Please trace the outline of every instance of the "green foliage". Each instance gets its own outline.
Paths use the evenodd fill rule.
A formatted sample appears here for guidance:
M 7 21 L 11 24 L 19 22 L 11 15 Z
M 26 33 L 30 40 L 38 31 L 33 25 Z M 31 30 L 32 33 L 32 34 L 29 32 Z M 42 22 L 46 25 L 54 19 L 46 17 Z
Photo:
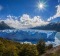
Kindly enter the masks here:
M 22 50 L 19 54 L 19 56 L 38 56 L 38 52 L 37 51 L 36 46 L 27 44 L 25 44 L 22 46 Z
M 41 39 L 37 44 L 37 49 L 39 53 L 40 56 L 42 54 L 45 53 L 45 43 L 43 39 Z
M 53 48 L 53 45 L 52 44 L 48 44 L 50 45 L 46 46 L 46 50 L 49 50 Z
M 54 47 L 50 44 L 49 46 L 46 46 L 44 40 L 40 40 L 36 45 L 30 44 L 21 44 L 17 42 L 14 42 L 10 40 L 5 40 L 7 39 L 0 38 L 0 56 L 40 56 L 44 54 L 46 54 L 43 56 L 60 56 L 60 50 L 59 48 L 56 52 L 52 53 L 46 53 L 46 51 L 50 50 L 50 49 Z
M 38 56 L 38 52 L 36 46 L 37 45 L 24 44 L 22 44 L 8 40 L 1 38 L 0 39 L 0 56 Z

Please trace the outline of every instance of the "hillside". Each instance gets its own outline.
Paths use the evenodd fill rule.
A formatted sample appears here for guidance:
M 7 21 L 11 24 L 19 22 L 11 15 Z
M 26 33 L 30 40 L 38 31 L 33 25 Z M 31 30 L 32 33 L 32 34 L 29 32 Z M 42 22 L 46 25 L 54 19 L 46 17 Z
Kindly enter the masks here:
M 56 46 L 58 47 L 55 47 L 47 51 L 46 52 L 46 53 L 41 56 L 60 56 L 60 46 Z
M 0 56 L 37 56 L 38 54 L 37 50 L 35 45 L 25 44 L 21 44 L 17 42 L 13 42 L 13 41 L 1 38 L 0 39 Z M 27 47 L 27 48 L 26 49 L 26 47 Z
M 56 56 L 60 56 L 60 46 L 54 47 L 53 49 L 52 45 L 46 46 L 44 49 L 44 44 L 45 46 L 44 41 L 42 42 L 38 42 L 40 43 L 36 45 L 30 44 L 22 44 L 17 42 L 13 42 L 13 41 L 1 38 L 0 39 L 0 56 Z M 39 51 L 37 50 L 41 50 Z M 40 52 L 40 54 L 38 53 Z M 27 48 L 26 49 L 26 47 L 27 47 Z M 38 49 L 38 48 L 39 48 L 40 49 Z M 42 54 L 43 55 L 41 55 L 41 54 Z

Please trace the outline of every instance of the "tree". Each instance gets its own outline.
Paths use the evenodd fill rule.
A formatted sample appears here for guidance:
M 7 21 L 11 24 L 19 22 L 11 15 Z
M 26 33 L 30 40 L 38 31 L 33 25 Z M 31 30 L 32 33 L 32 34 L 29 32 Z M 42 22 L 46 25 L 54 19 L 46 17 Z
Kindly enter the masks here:
M 54 47 L 52 46 L 54 45 L 50 44 L 47 46 L 47 50 L 48 50 L 52 48 Z
M 5 49 L 5 47 L 2 41 L 0 41 L 0 56 L 2 56 Z
M 36 46 L 27 44 L 23 44 L 25 45 L 21 47 L 23 47 L 20 53 L 19 52 L 19 56 L 38 56 L 38 52 Z
M 37 43 L 37 49 L 39 53 L 39 55 L 40 55 L 44 53 L 45 53 L 45 41 L 43 39 L 39 39 L 41 40 Z

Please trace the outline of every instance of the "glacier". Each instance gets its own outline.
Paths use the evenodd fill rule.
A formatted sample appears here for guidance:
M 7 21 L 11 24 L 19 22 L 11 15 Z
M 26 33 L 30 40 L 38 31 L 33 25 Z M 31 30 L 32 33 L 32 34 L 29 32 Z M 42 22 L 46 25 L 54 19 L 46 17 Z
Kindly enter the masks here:
M 44 39 L 44 41 L 49 42 L 47 41 L 54 42 L 55 40 L 55 36 L 57 32 L 55 31 L 51 31 L 39 30 L 27 29 L 14 29 L 8 30 L 9 29 L 5 30 L 0 30 L 0 37 L 4 38 L 15 41 L 20 42 L 25 42 L 25 41 L 33 43 L 31 44 L 36 44 L 40 39 Z

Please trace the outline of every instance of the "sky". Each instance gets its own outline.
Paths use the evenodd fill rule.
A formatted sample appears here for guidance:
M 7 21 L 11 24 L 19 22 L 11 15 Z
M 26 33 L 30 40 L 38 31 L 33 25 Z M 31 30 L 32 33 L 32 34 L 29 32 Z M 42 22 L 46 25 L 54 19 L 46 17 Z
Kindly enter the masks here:
M 60 0 L 0 0 L 0 20 L 5 20 L 6 23 L 9 24 L 10 26 L 13 26 L 16 27 L 20 25 L 23 25 L 21 27 L 32 27 L 32 26 L 44 25 L 50 23 L 46 21 L 50 21 L 58 17 L 60 17 L 60 10 L 59 10 L 60 9 Z M 44 4 L 44 9 L 38 8 L 39 7 L 38 4 L 43 3 Z M 16 24 L 14 25 L 14 24 Z M 17 25 L 15 26 L 15 25 Z
M 59 4 L 58 0 L 0 0 L 0 17 L 3 16 L 11 15 L 16 16 L 20 16 L 24 14 L 27 14 L 31 16 L 31 17 L 36 16 L 40 16 L 44 18 L 42 19 L 46 19 L 49 18 L 51 16 L 52 16 L 56 13 L 56 9 L 55 6 Z M 44 12 L 40 11 L 39 12 L 38 5 L 39 1 L 40 3 L 43 2 L 45 3 L 46 2 L 47 7 L 45 9 L 47 10 L 42 11 Z M 51 12 L 52 12 L 52 13 L 51 14 Z

